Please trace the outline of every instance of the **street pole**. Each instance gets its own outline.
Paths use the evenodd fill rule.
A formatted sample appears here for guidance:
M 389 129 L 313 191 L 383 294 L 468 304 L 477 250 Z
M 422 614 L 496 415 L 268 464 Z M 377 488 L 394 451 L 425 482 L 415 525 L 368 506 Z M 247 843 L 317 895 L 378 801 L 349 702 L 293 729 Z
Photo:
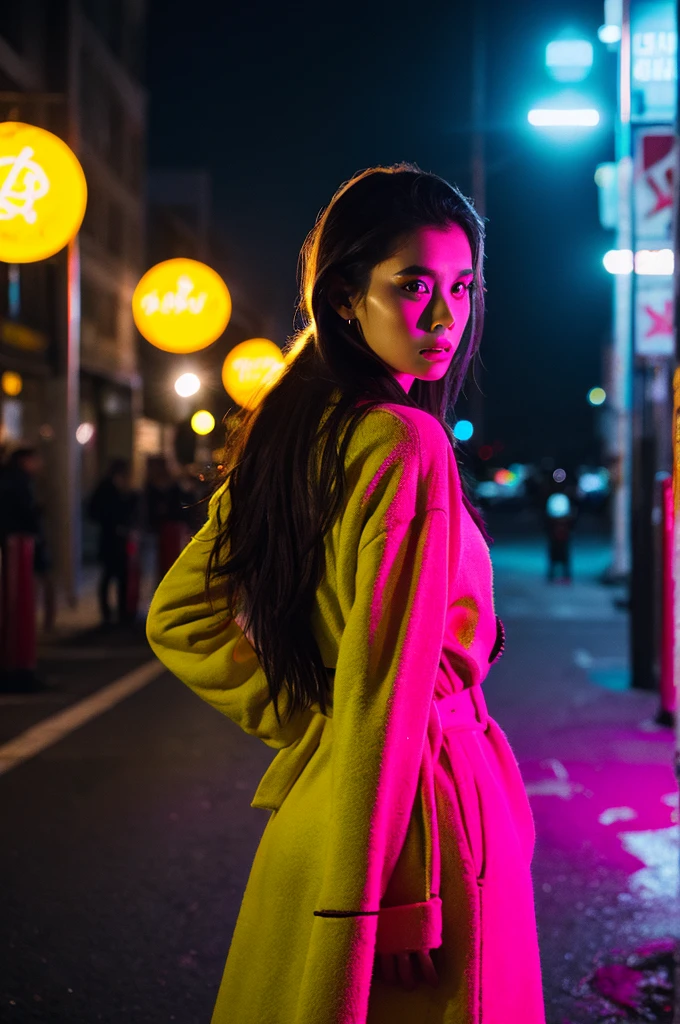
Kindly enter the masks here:
M 614 353 L 612 406 L 614 410 L 617 457 L 613 483 L 613 551 L 612 574 L 613 578 L 626 578 L 631 571 L 631 538 L 630 519 L 632 440 L 631 422 L 632 400 L 632 305 L 633 275 L 615 274 L 614 279 L 613 343 Z M 622 31 L 619 49 L 618 82 L 618 117 L 616 127 L 616 151 L 618 207 L 616 248 L 632 250 L 632 168 L 631 145 L 631 55 L 630 0 L 622 0 Z
M 472 90 L 471 112 L 472 116 L 471 170 L 473 198 L 476 209 L 481 218 L 486 218 L 486 155 L 485 151 L 486 77 L 486 0 L 478 0 L 474 7 Z M 476 435 L 482 439 L 484 435 L 484 395 L 481 389 L 481 362 L 477 357 L 473 362 L 473 378 L 469 399 L 469 409 Z
M 474 7 L 473 71 L 472 78 L 472 122 L 473 126 L 472 143 L 472 182 L 473 194 L 476 210 L 483 219 L 486 215 L 486 184 L 485 139 L 486 83 L 486 0 L 478 0 Z

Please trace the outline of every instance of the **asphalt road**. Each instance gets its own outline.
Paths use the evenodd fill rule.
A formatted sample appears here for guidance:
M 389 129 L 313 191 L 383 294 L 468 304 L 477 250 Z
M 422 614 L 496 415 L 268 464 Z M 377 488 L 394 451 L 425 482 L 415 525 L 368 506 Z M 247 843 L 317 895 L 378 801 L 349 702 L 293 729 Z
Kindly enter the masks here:
M 166 673 L 126 701 L 0 779 L 2 911 L 0 918 L 0 1021 L 76 1022 L 205 1024 L 209 1020 L 249 866 L 266 819 L 264 813 L 251 810 L 248 803 L 271 754 L 198 699 Z

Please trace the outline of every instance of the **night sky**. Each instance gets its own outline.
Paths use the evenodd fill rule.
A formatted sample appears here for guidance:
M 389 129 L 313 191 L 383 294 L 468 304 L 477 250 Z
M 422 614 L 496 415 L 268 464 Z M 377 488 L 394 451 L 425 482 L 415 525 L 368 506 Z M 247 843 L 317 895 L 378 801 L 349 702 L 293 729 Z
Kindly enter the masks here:
M 446 177 L 471 195 L 470 156 L 472 9 L 470 5 L 395 2 L 326 7 L 307 0 L 294 6 L 257 3 L 227 4 L 205 0 L 151 0 L 148 26 L 149 166 L 206 168 L 212 173 L 215 222 L 233 264 L 273 338 L 281 344 L 290 333 L 296 292 L 296 260 L 303 239 L 338 184 L 363 167 L 409 160 Z M 487 186 L 487 324 L 483 341 L 484 441 L 504 441 L 507 461 L 553 456 L 566 464 L 597 455 L 594 412 L 585 402 L 588 389 L 602 382 L 602 350 L 610 323 L 611 281 L 600 260 L 614 239 L 599 226 L 593 173 L 597 162 L 612 158 L 616 62 L 595 37 L 602 18 L 602 3 L 577 0 L 547 6 L 541 0 L 489 1 L 486 126 Z M 544 72 L 544 45 L 568 26 L 595 44 L 595 67 L 589 79 L 576 88 L 603 113 L 601 125 L 570 142 L 548 138 L 526 124 L 526 110 L 559 89 Z

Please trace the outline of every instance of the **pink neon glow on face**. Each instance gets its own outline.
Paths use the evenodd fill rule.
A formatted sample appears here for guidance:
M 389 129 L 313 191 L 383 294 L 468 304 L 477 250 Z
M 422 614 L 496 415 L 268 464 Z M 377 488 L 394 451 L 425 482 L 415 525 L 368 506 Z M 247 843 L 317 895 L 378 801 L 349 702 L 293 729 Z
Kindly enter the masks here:
M 421 228 L 406 236 L 400 249 L 388 259 L 374 267 L 367 293 L 353 308 L 367 344 L 387 364 L 407 392 L 415 378 L 428 381 L 441 379 L 447 371 L 469 319 L 471 304 L 470 287 L 473 280 L 471 246 L 463 228 L 455 224 L 444 228 L 434 227 Z M 436 346 L 444 351 L 424 355 L 422 350 Z

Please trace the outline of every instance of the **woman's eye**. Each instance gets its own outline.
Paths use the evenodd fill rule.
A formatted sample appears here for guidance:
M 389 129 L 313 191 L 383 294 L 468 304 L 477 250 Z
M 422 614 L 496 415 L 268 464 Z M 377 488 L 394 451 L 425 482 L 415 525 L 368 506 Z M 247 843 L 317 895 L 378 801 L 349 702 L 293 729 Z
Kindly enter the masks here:
M 473 280 L 467 283 L 463 282 L 457 282 L 454 286 L 453 290 L 455 295 L 461 296 L 468 292 L 472 291 L 473 285 Z
M 420 280 L 416 280 L 408 283 L 404 286 L 404 290 L 412 294 L 425 294 L 428 290 L 426 284 Z

